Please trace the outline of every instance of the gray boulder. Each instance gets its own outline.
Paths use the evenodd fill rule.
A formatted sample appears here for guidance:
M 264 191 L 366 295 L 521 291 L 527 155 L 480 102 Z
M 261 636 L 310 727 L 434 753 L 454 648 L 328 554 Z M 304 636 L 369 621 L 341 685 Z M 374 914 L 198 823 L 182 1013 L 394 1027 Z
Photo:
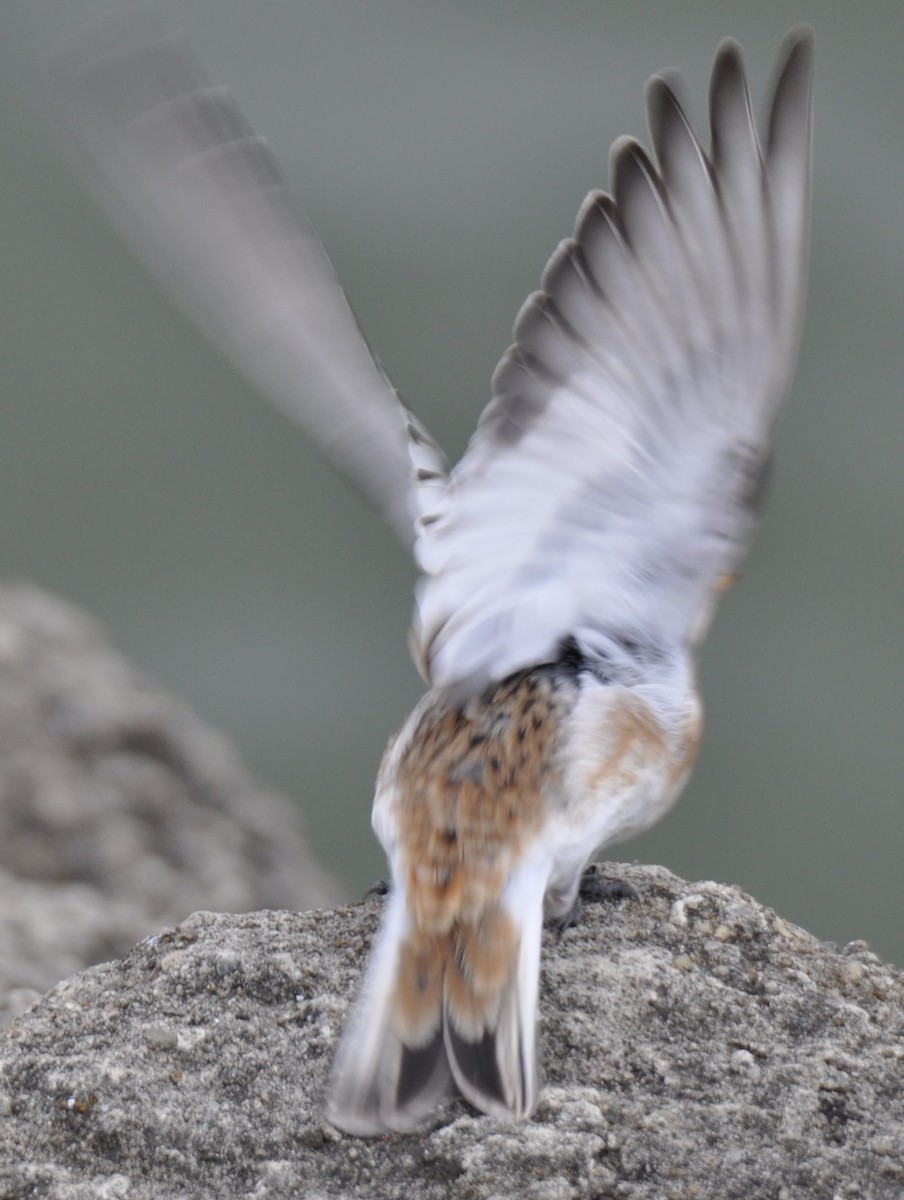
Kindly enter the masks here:
M 542 1043 L 546 1085 L 532 1121 L 506 1126 L 451 1099 L 424 1133 L 365 1141 L 341 1135 L 323 1120 L 322 1099 L 329 1062 L 378 919 L 381 900 L 335 911 L 230 916 L 201 913 L 135 947 L 124 960 L 89 969 L 61 983 L 14 1023 L 0 1042 L 0 1196 L 60 1198 L 268 1197 L 388 1197 L 679 1200 L 854 1197 L 876 1200 L 904 1195 L 904 978 L 859 943 L 836 950 L 786 922 L 734 887 L 682 881 L 661 868 L 617 866 L 610 871 L 636 888 L 641 899 L 587 906 L 576 928 L 546 935 L 541 988 Z
M 138 939 L 201 908 L 238 911 L 269 907 L 305 908 L 337 900 L 339 890 L 308 852 L 296 808 L 253 782 L 226 741 L 177 700 L 146 679 L 109 646 L 95 622 L 65 602 L 29 585 L 0 586 L 0 1025 L 53 983 L 83 966 L 124 954 Z

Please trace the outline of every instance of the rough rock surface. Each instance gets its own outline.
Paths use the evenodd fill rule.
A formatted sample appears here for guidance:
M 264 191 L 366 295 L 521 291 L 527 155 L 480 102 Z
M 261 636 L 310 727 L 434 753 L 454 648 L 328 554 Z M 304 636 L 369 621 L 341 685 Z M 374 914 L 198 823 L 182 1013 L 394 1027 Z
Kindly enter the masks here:
M 268 907 L 306 908 L 336 899 L 337 889 L 309 855 L 294 806 L 255 785 L 228 744 L 181 703 L 149 682 L 109 647 L 95 623 L 73 607 L 32 586 L 0 586 L 0 1024 L 31 998 L 81 966 L 123 954 L 141 937 L 200 908 L 239 911 Z
M 84 884 L 51 884 L 22 879 L 0 869 L 0 1027 L 22 1012 L 58 981 L 90 964 L 118 957 L 154 925 L 148 913 L 127 902 L 106 897 L 95 888 Z
M 339 1135 L 321 1116 L 325 1074 L 383 902 L 303 915 L 267 912 L 238 916 L 197 914 L 175 929 L 142 942 L 123 961 L 94 967 L 59 984 L 0 1038 L 0 1196 L 60 1198 L 267 1197 L 438 1197 L 555 1200 L 578 1197 L 668 1200 L 898 1199 L 904 1192 L 904 978 L 859 944 L 830 948 L 731 887 L 682 881 L 661 868 L 618 867 L 610 871 L 636 887 L 641 899 L 588 905 L 575 929 L 545 937 L 542 986 L 542 1055 L 547 1083 L 533 1120 L 513 1127 L 479 1115 L 452 1099 L 425 1133 L 366 1141 Z

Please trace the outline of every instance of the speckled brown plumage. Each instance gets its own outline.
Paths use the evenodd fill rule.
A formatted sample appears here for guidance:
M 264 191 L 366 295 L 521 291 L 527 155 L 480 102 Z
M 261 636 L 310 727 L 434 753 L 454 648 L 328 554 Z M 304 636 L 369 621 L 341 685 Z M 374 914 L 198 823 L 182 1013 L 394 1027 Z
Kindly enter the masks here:
M 573 700 L 574 685 L 547 668 L 528 673 L 499 685 L 490 695 L 472 699 L 461 707 L 440 702 L 426 709 L 399 763 L 394 818 L 403 834 L 402 862 L 416 927 L 439 934 L 448 932 L 457 921 L 472 921 L 498 898 L 509 872 L 510 862 L 520 854 L 524 840 L 536 833 L 546 814 L 552 790 L 561 782 L 556 757 L 557 732 Z

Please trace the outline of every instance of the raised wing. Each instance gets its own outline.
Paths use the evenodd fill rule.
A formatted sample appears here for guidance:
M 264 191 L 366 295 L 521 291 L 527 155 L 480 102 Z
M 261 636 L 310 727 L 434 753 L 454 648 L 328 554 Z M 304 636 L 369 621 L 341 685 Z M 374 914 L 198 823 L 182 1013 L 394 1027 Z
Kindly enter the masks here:
M 421 586 L 413 639 L 415 656 L 433 684 L 478 684 L 556 657 L 563 639 L 572 635 L 586 652 L 621 644 L 659 653 L 696 645 L 708 626 L 719 582 L 737 566 L 753 531 L 756 499 L 775 417 L 790 381 L 798 341 L 808 243 L 812 48 L 810 33 L 796 30 L 786 41 L 762 145 L 757 135 L 738 47 L 729 40 L 717 52 L 710 88 L 711 152 L 703 151 L 670 84 L 656 76 L 647 91 L 655 163 L 635 141 L 623 138 L 611 149 L 612 195 L 590 194 L 581 210 L 573 238 L 561 243 L 515 323 L 514 342 L 494 373 L 493 397 L 449 486 L 422 525 L 415 551 L 426 577 Z
M 413 543 L 418 492 L 426 496 L 445 478 L 446 466 L 438 448 L 402 407 L 393 388 L 367 348 L 334 271 L 268 143 L 253 133 L 227 89 L 211 86 L 184 43 L 163 33 L 150 18 L 134 16 L 104 23 L 54 57 L 50 65 L 51 80 L 78 168 L 150 269 L 254 385 L 297 421 L 378 510 L 408 547 Z M 416 490 L 413 478 L 418 471 L 432 487 Z

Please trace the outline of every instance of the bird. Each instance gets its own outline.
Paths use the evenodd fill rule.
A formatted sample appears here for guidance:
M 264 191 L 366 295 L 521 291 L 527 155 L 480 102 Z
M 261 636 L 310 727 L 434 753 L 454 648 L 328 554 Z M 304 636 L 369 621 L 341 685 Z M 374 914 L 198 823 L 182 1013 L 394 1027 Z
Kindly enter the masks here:
M 735 578 L 754 531 L 777 417 L 791 385 L 803 319 L 810 220 L 813 39 L 810 29 L 792 29 L 782 44 L 762 130 L 754 118 L 740 47 L 728 38 L 717 49 L 709 85 L 709 139 L 704 146 L 688 118 L 674 75 L 653 76 L 646 93 L 651 150 L 624 136 L 610 148 L 610 188 L 591 192 L 516 319 L 513 340 L 492 377 L 491 397 L 458 464 L 450 469 L 439 445 L 402 402 L 364 340 L 337 277 L 269 143 L 252 131 L 229 91 L 211 84 L 186 43 L 141 15 L 96 26 L 52 56 L 47 74 L 75 166 L 148 267 L 257 388 L 294 418 L 379 513 L 413 556 L 420 572 L 410 643 L 428 690 L 385 751 L 376 782 L 371 824 L 387 855 L 392 881 L 359 993 L 338 1043 L 326 1103 L 327 1119 L 346 1133 L 365 1136 L 417 1130 L 456 1092 L 489 1117 L 520 1121 L 532 1115 L 540 1090 L 537 1014 L 543 921 L 572 913 L 583 873 L 604 849 L 644 830 L 670 810 L 690 775 L 702 731 L 696 663 L 720 595 Z

